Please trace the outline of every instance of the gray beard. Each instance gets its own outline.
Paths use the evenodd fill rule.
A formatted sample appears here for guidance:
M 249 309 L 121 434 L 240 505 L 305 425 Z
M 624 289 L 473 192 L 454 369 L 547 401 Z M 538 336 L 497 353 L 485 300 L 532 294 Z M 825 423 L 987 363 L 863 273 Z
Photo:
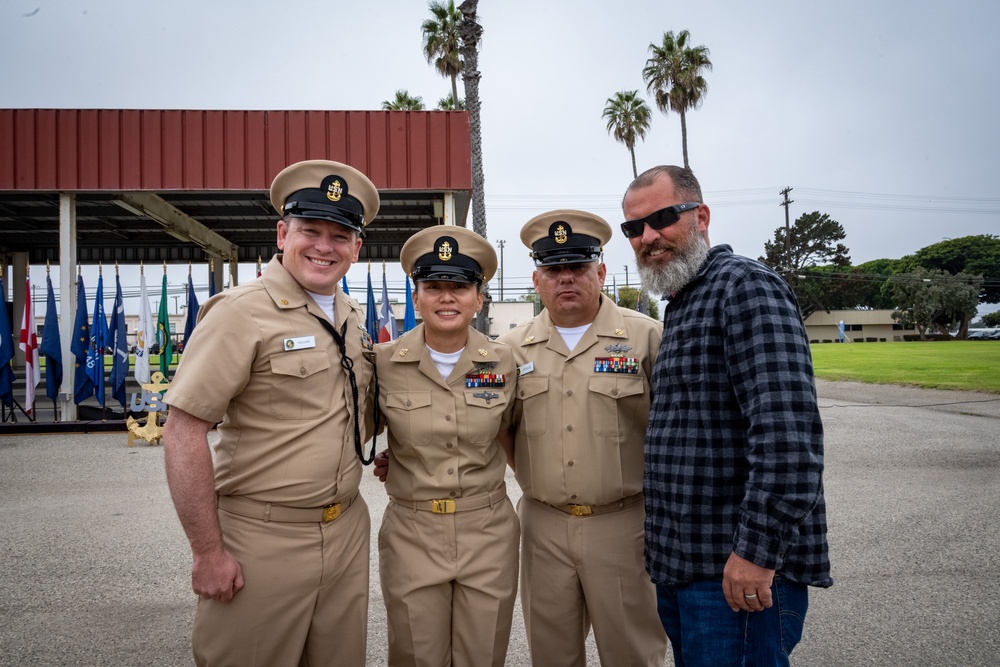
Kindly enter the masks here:
M 649 292 L 665 297 L 669 297 L 678 292 L 694 278 L 707 258 L 708 252 L 707 244 L 698 232 L 697 226 L 692 225 L 684 248 L 676 250 L 676 257 L 664 266 L 659 268 L 644 264 L 637 259 L 638 269 L 642 283 Z

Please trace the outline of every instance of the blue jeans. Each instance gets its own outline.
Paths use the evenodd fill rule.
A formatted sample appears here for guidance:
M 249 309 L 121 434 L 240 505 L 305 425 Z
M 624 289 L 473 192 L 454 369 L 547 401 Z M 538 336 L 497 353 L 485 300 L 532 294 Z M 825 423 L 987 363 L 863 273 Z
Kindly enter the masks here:
M 678 588 L 656 584 L 659 616 L 671 643 L 676 667 L 744 667 L 789 666 L 789 654 L 801 638 L 808 602 L 807 586 L 775 577 L 772 587 L 772 607 L 759 612 L 732 611 L 724 597 L 721 578 L 696 582 Z

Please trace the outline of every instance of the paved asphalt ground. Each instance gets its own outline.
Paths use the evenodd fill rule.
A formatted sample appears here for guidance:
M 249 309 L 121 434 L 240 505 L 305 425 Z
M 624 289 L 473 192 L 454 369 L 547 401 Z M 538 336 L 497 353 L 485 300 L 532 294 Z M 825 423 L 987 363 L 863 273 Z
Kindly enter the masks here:
M 1000 396 L 821 381 L 819 391 L 826 432 L 826 481 L 835 587 L 813 592 L 804 639 L 793 655 L 794 665 L 996 665 L 1000 654 Z M 0 441 L 0 665 L 90 666 L 191 665 L 189 641 L 195 603 L 189 587 L 190 553 L 165 488 L 161 447 L 127 447 L 125 433 L 85 435 L 5 436 Z M 385 665 L 385 618 L 373 551 L 368 664 Z M 385 504 L 384 490 L 366 473 L 362 491 L 372 508 L 373 535 Z M 521 618 L 517 615 L 507 665 L 529 665 Z M 511 476 L 507 484 L 515 500 L 519 493 Z M 590 664 L 598 664 L 592 643 Z

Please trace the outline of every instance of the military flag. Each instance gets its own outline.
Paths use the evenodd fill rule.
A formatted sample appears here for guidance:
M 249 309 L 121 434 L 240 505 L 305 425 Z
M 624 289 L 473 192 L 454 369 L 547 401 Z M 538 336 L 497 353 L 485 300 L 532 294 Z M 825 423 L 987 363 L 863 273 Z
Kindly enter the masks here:
M 150 383 L 151 379 L 149 358 L 152 345 L 156 337 L 156 330 L 148 300 L 146 283 L 144 273 L 141 272 L 140 285 L 140 312 L 136 330 L 135 371 L 135 379 L 140 384 Z
M 403 332 L 406 332 L 416 327 L 415 309 L 413 301 L 410 281 L 408 276 L 404 277 L 406 285 L 406 299 L 404 317 Z
M 20 338 L 20 349 L 25 353 L 25 369 L 26 393 L 25 412 L 29 414 L 33 412 L 35 389 L 40 381 L 40 372 L 38 342 L 29 276 L 26 280 L 25 297 Z
M 398 325 L 389 299 L 384 264 L 383 265 L 383 280 L 381 298 L 380 315 L 378 325 L 378 343 L 387 342 L 395 339 L 399 337 Z
M 157 326 L 158 335 L 158 339 L 160 347 L 159 354 L 159 369 L 163 376 L 164 380 L 169 380 L 169 366 L 172 360 L 173 352 L 170 330 L 166 269 L 164 267 L 164 274 L 162 279 L 161 296 L 159 306 Z
M 0 278 L 0 403 L 7 407 L 13 407 L 13 384 L 15 376 L 11 363 L 14 356 L 14 349 L 11 325 L 6 308 L 7 294 L 2 278 Z
M 96 398 L 100 405 L 105 406 L 104 354 L 108 340 L 108 324 L 103 302 L 103 276 L 99 275 L 98 284 L 91 326 L 90 347 L 88 351 L 87 362 L 88 375 L 93 383 Z
M 43 334 L 39 350 L 46 358 L 46 395 L 55 402 L 62 384 L 63 376 L 62 352 L 58 316 L 51 278 L 47 274 L 47 304 Z
M 113 398 L 119 402 L 124 409 L 126 401 L 126 380 L 130 365 L 123 296 L 120 280 L 116 270 L 116 292 L 109 334 L 114 357 L 110 377 Z
M 90 345 L 90 338 L 84 280 L 78 273 L 77 288 L 77 300 L 76 313 L 71 344 L 71 351 L 75 358 L 74 367 L 74 403 L 79 404 L 94 394 L 94 386 L 87 369 Z

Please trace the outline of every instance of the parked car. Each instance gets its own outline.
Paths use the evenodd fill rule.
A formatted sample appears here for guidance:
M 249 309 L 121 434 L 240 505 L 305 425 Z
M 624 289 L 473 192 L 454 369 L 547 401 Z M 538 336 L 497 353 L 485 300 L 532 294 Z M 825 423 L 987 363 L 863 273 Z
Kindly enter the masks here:
M 992 332 L 987 330 L 976 330 L 968 333 L 967 340 L 983 340 L 988 339 Z

